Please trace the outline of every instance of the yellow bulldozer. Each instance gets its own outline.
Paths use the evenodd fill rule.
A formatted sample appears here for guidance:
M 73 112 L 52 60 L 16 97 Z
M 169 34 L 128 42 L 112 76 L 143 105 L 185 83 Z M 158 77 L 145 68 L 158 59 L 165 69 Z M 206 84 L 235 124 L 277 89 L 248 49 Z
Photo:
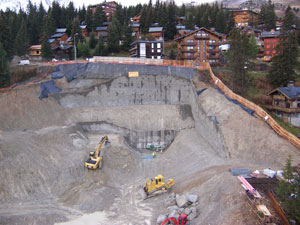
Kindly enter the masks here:
M 104 136 L 100 141 L 95 152 L 90 152 L 89 154 L 89 158 L 85 163 L 85 167 L 89 169 L 93 169 L 102 168 L 103 164 L 103 154 L 101 150 L 101 148 L 103 145 L 103 144 L 107 145 L 109 143 L 108 138 L 107 136 Z
M 150 181 L 147 179 L 145 184 L 144 189 L 146 195 L 145 199 L 159 195 L 164 193 L 168 191 L 175 183 L 173 179 L 169 179 L 166 183 L 163 181 L 163 176 L 160 174 Z

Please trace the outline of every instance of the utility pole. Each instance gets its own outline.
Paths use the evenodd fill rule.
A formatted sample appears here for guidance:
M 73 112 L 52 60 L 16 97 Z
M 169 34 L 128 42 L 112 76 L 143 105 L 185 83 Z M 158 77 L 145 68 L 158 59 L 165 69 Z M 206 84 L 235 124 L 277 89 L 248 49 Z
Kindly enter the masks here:
M 78 34 L 79 33 L 75 33 L 74 36 L 74 56 L 75 62 L 77 60 L 77 56 L 76 47 L 76 37 Z

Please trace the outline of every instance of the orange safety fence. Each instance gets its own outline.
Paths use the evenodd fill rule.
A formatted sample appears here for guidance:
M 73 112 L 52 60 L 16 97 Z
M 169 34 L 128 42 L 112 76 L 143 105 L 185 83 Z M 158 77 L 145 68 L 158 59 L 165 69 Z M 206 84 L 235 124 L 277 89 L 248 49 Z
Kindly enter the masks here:
M 227 96 L 232 99 L 236 100 L 241 104 L 253 110 L 254 110 L 255 114 L 259 116 L 261 118 L 278 134 L 287 140 L 295 146 L 300 149 L 300 142 L 299 138 L 294 135 L 283 128 L 266 112 L 259 106 L 248 100 L 236 94 L 223 83 L 219 78 L 215 76 L 208 62 L 205 66 L 205 67 L 209 72 L 212 79 L 215 85 Z

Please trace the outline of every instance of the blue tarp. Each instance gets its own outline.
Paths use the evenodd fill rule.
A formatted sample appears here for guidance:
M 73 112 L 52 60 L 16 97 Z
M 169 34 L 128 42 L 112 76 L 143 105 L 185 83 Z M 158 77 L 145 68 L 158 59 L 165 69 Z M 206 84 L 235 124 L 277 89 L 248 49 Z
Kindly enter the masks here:
M 77 73 L 75 72 L 74 71 L 71 75 L 70 73 L 65 75 L 67 82 L 71 82 L 72 80 L 77 79 Z
M 204 88 L 200 90 L 197 90 L 196 92 L 198 96 L 208 88 Z
M 51 78 L 54 79 L 60 79 L 64 77 L 64 74 L 61 72 L 59 67 L 55 67 L 57 68 L 51 73 Z
M 220 123 L 218 122 L 216 116 L 210 116 L 210 117 L 216 125 Z
M 55 82 L 53 80 L 49 80 L 51 81 L 44 82 L 40 84 L 41 92 L 40 97 L 39 95 L 39 99 L 46 98 L 48 97 L 48 94 L 53 94 L 58 93 L 62 91 L 62 89 L 56 86 Z
M 254 113 L 255 111 L 249 108 L 248 108 L 240 103 L 236 100 L 232 99 L 224 94 L 219 88 L 216 88 L 219 93 L 223 94 L 226 98 L 226 99 L 235 104 L 239 105 L 240 107 L 251 115 L 255 117 Z

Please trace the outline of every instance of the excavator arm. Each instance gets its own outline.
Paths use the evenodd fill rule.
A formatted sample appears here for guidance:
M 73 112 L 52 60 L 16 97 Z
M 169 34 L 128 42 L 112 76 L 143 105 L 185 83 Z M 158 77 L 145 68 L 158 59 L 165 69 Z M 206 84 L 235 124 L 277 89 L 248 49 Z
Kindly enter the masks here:
M 106 136 L 102 137 L 102 138 L 99 143 L 97 147 L 97 149 L 95 153 L 95 156 L 98 157 L 100 156 L 100 150 L 103 144 L 108 141 L 108 137 Z

